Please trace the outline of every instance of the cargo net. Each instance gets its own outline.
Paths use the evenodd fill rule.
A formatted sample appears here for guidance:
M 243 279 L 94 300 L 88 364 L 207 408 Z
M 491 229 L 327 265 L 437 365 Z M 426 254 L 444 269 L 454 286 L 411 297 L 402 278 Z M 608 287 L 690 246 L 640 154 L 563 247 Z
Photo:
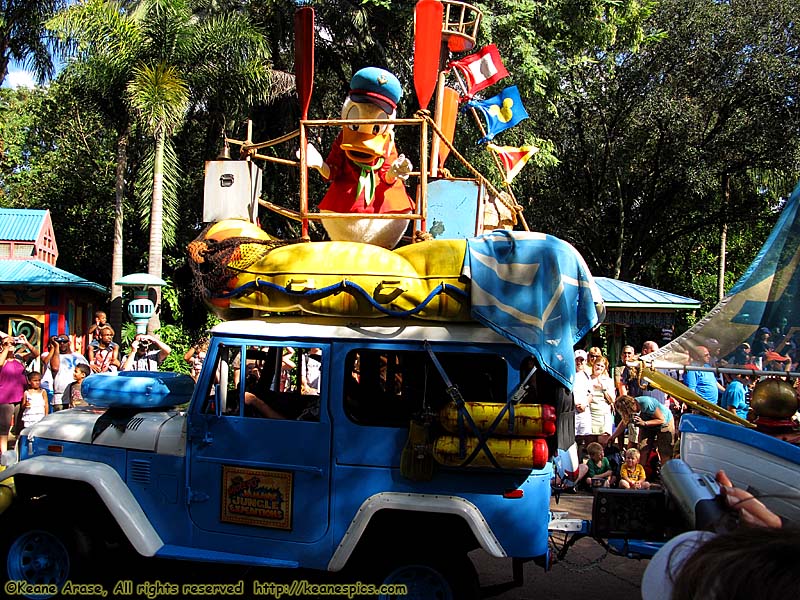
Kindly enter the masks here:
M 270 239 L 264 240 L 247 237 L 232 237 L 221 240 L 206 239 L 206 234 L 212 225 L 208 225 L 188 246 L 189 261 L 193 276 L 192 290 L 195 295 L 200 298 L 207 299 L 216 296 L 225 289 L 229 281 L 264 257 L 275 248 L 307 241 L 302 238 L 283 240 Z

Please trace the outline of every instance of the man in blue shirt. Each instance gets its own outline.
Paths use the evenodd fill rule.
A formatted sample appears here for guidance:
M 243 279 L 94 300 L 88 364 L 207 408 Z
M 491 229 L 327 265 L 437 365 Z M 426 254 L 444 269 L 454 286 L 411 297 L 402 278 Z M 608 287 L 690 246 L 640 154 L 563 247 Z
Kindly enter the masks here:
M 710 371 L 690 371 L 688 370 L 684 372 L 683 383 L 702 398 L 713 404 L 718 404 L 720 392 L 723 392 L 725 388 L 718 382 L 714 373 Z M 698 346 L 689 352 L 692 359 L 691 366 L 697 366 L 710 367 L 711 356 L 709 350 L 704 346 Z
M 747 402 L 747 393 L 750 386 L 750 381 L 749 376 L 743 374 L 739 374 L 729 383 L 722 396 L 720 402 L 721 407 L 733 412 L 742 418 L 746 420 L 749 410 L 749 406 Z

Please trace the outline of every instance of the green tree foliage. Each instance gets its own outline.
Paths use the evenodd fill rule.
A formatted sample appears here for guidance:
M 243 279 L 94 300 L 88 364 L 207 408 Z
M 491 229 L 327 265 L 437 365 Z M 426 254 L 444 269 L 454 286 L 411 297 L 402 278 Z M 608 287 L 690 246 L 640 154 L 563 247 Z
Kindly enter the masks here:
M 3 0 L 0 4 L 0 84 L 2 84 L 8 72 L 8 66 L 11 60 L 17 61 L 24 66 L 33 70 L 40 83 L 52 78 L 54 71 L 54 66 L 50 52 L 47 33 L 44 26 L 47 19 L 66 3 L 62 0 L 47 0 L 25 1 Z
M 53 220 L 59 251 L 58 266 L 97 282 L 98 275 L 110 271 L 111 262 L 109 234 L 113 217 L 114 197 L 114 136 L 109 134 L 102 113 L 73 96 L 57 82 L 46 90 L 0 89 L 0 139 L 4 140 L 0 171 L 0 205 L 7 207 L 49 209 Z
M 655 35 L 635 53 L 616 53 L 613 69 L 602 63 L 586 63 L 561 81 L 569 92 L 557 104 L 559 118 L 541 122 L 544 136 L 556 141 L 561 165 L 547 172 L 526 173 L 520 184 L 530 184 L 533 198 L 528 221 L 575 244 L 584 254 L 595 273 L 657 285 L 675 264 L 695 265 L 702 256 L 704 273 L 712 273 L 721 224 L 730 223 L 729 235 L 736 237 L 771 216 L 779 198 L 791 190 L 785 186 L 765 190 L 760 173 L 784 174 L 783 180 L 796 178 L 800 117 L 796 104 L 799 67 L 795 26 L 800 7 L 796 1 L 716 2 L 709 0 L 663 0 L 645 25 Z M 688 294 L 698 280 L 692 268 L 672 290 Z M 724 203 L 724 179 L 730 182 L 730 200 Z M 734 268 L 740 274 L 753 255 Z
M 512 84 L 519 88 L 530 118 L 497 137 L 498 144 L 516 146 L 533 143 L 543 149 L 514 181 L 513 188 L 532 229 L 554 234 L 576 245 L 596 274 L 614 276 L 713 301 L 721 225 L 728 223 L 728 285 L 742 272 L 763 240 L 798 172 L 798 60 L 796 30 L 799 0 L 752 2 L 701 0 L 500 0 L 476 3 L 485 13 L 477 45 L 496 43 L 511 76 L 484 92 L 485 98 Z M 293 17 L 297 4 L 289 0 L 154 0 L 114 3 L 107 0 L 85 0 L 50 23 L 74 45 L 59 84 L 102 123 L 103 160 L 120 169 L 120 140 L 126 140 L 130 161 L 116 181 L 150 181 L 142 187 L 152 200 L 151 168 L 155 143 L 132 113 L 128 86 L 137 68 L 173 67 L 189 93 L 185 112 L 165 140 L 165 181 L 171 180 L 175 211 L 174 245 L 164 248 L 164 272 L 180 292 L 185 320 L 200 330 L 206 316 L 189 296 L 190 277 L 185 265 L 185 244 L 199 231 L 204 161 L 216 156 L 222 131 L 239 140 L 247 136 L 246 118 L 253 118 L 253 141 L 273 139 L 296 129 L 300 110 L 291 88 L 294 68 Z M 413 90 L 413 2 L 394 0 L 312 2 L 316 12 L 315 80 L 309 118 L 338 118 L 352 73 L 363 66 L 382 66 L 396 73 L 405 87 L 397 115 L 411 117 L 417 108 Z M 282 165 L 265 164 L 263 198 L 296 208 L 298 172 Z M 481 134 L 468 115 L 461 115 L 455 145 L 497 184 L 500 178 L 487 151 L 474 143 Z M 149 257 L 143 238 L 126 230 L 129 272 L 140 269 Z M 281 237 L 298 235 L 297 224 L 262 211 L 262 226 Z M 398 147 L 419 166 L 415 132 L 397 131 Z M 31 119 L 32 128 L 46 115 L 72 123 L 60 109 L 16 114 L 14 120 Z M 324 155 L 337 131 L 319 131 L 311 137 Z M 262 152 L 292 159 L 297 140 Z M 310 198 L 322 198 L 326 183 L 312 174 Z M 113 185 L 95 191 L 108 210 L 113 204 Z M 457 175 L 468 174 L 451 158 L 447 165 Z M 17 176 L 13 166 L 2 165 L 2 177 Z M 2 181 L 0 189 L 6 203 L 10 188 Z M 43 161 L 52 148 L 29 159 Z

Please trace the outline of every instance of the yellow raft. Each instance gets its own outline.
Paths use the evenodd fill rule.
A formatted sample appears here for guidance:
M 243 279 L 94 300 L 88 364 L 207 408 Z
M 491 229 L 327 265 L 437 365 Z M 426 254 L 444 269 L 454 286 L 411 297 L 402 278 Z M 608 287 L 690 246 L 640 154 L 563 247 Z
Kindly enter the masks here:
M 221 240 L 226 237 L 253 237 L 254 244 L 242 243 L 240 251 L 232 252 L 226 265 L 240 274 L 228 282 L 225 290 L 214 290 L 209 302 L 218 309 L 241 308 L 272 312 L 303 312 L 321 315 L 357 316 L 373 317 L 410 315 L 432 320 L 469 321 L 468 281 L 460 277 L 466 251 L 466 240 L 433 240 L 405 246 L 392 251 L 373 245 L 354 242 L 326 242 L 298 243 L 267 248 L 263 243 L 269 237 L 238 221 L 230 220 L 218 223 L 206 233 L 206 239 Z M 193 252 L 190 244 L 190 255 L 196 263 L 204 260 L 202 252 Z M 261 248 L 259 252 L 248 252 L 249 246 Z M 191 243 L 202 249 L 203 240 Z M 247 260 L 246 256 L 255 256 L 257 260 Z
M 488 438 L 486 445 L 500 467 L 511 469 L 541 469 L 547 463 L 549 454 L 547 443 L 543 438 Z M 461 439 L 457 436 L 444 435 L 437 438 L 433 446 L 433 455 L 436 462 L 444 466 L 457 467 L 461 466 L 472 467 L 494 467 L 484 447 L 469 464 L 463 465 L 464 461 L 478 445 L 479 441 L 474 437 L 468 437 L 464 439 L 465 456 L 461 456 Z
M 519 437 L 550 436 L 556 433 L 556 419 L 555 408 L 549 405 L 531 404 L 520 404 L 513 407 L 514 417 L 513 422 L 509 422 L 510 410 L 506 411 L 498 425 L 492 430 L 491 435 Z M 480 433 L 488 432 L 505 405 L 500 403 L 466 402 L 465 407 Z M 439 420 L 441 424 L 449 433 L 460 433 L 458 408 L 453 404 L 449 404 L 439 411 Z M 461 419 L 461 424 L 469 433 L 471 429 L 469 423 L 466 419 Z

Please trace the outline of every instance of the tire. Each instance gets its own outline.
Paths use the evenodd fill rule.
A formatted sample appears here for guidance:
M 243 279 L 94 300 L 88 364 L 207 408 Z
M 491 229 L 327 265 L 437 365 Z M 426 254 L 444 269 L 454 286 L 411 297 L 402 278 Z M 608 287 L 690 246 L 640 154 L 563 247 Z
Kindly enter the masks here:
M 394 600 L 395 598 L 407 600 L 479 600 L 480 590 L 477 574 L 468 556 L 464 555 L 447 558 L 443 550 L 443 556 L 420 556 L 400 558 L 390 561 L 383 570 L 385 574 L 380 581 L 381 585 L 401 584 L 407 586 L 407 594 L 390 595 L 386 594 L 378 594 L 378 600 Z
M 71 577 L 72 565 L 70 558 L 69 546 L 55 530 L 43 528 L 37 528 L 18 532 L 9 536 L 5 568 L 3 574 L 6 581 L 23 582 L 38 586 L 45 584 L 29 595 L 25 590 L 19 590 L 20 594 L 32 598 L 48 598 L 54 596 Z M 56 593 L 47 593 L 46 588 L 52 588 Z

